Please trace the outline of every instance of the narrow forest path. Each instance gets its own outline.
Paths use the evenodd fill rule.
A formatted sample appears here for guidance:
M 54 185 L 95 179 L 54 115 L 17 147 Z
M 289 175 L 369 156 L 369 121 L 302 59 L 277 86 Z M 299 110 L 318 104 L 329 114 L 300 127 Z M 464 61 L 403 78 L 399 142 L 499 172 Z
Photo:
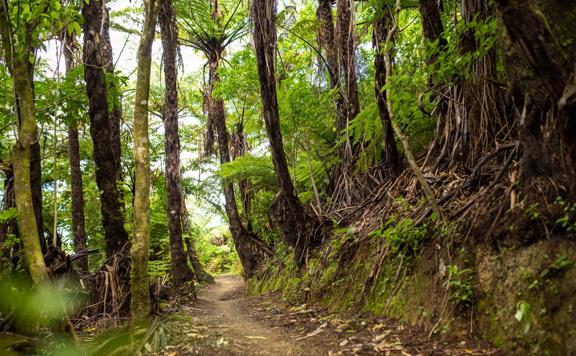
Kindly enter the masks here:
M 178 313 L 171 315 L 169 326 L 172 336 L 170 344 L 162 354 L 167 356 L 186 355 L 371 355 L 377 354 L 396 355 L 491 355 L 499 353 L 488 345 L 474 340 L 459 340 L 451 342 L 439 342 L 435 339 L 430 340 L 421 332 L 390 320 L 369 318 L 348 319 L 340 315 L 330 315 L 306 305 L 291 306 L 272 298 L 244 296 L 244 282 L 240 276 L 225 275 L 216 279 L 216 284 L 206 286 L 199 292 L 197 300 L 188 305 L 180 306 Z
M 296 355 L 327 354 L 324 350 L 313 343 L 295 340 L 299 335 L 288 329 L 280 331 L 265 324 L 262 320 L 258 320 L 251 311 L 244 293 L 244 282 L 240 276 L 225 275 L 216 279 L 215 284 L 205 286 L 198 294 L 198 300 L 191 305 L 181 308 L 192 316 L 191 324 L 179 322 L 180 330 L 172 330 L 180 335 L 178 345 L 168 354 L 235 355 Z

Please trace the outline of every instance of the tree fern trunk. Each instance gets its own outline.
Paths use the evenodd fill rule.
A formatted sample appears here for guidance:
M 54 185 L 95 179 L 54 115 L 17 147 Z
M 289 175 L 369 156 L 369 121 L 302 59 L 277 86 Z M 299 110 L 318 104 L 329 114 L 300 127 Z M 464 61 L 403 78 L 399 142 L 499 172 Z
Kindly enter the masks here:
M 252 15 L 254 23 L 254 31 L 253 35 L 256 57 L 264 119 L 272 156 L 277 181 L 280 188 L 280 192 L 273 203 L 273 212 L 274 218 L 281 231 L 283 240 L 294 248 L 294 256 L 297 262 L 301 264 L 305 262 L 306 253 L 309 247 L 317 243 L 316 236 L 313 229 L 314 221 L 305 213 L 302 205 L 296 194 L 289 172 L 280 127 L 279 109 L 277 99 L 274 63 L 274 54 L 276 46 L 276 35 L 275 24 L 276 10 L 274 0 L 253 0 L 252 5 Z
M 178 100 L 176 58 L 178 35 L 173 7 L 172 0 L 160 0 L 158 17 L 160 26 L 163 51 L 163 63 L 165 82 L 165 90 L 163 112 L 165 143 L 165 166 L 167 197 L 167 210 L 170 238 L 171 271 L 175 284 L 178 286 L 185 282 L 193 279 L 192 272 L 188 266 L 183 244 L 182 227 L 182 205 L 180 159 L 180 145 L 178 121 Z
M 128 242 L 128 235 L 124 227 L 124 222 L 122 197 L 117 185 L 118 171 L 118 158 L 112 141 L 114 125 L 111 121 L 107 99 L 108 93 L 105 71 L 105 62 L 102 53 L 103 38 L 100 32 L 103 20 L 102 16 L 103 4 L 101 0 L 91 0 L 83 5 L 82 12 L 84 19 L 83 29 L 84 35 L 84 47 L 83 60 L 85 64 L 84 73 L 89 104 L 90 130 L 94 146 L 94 159 L 96 166 L 96 181 L 101 194 L 101 207 L 106 247 L 106 253 L 108 257 L 122 250 Z
M 74 248 L 75 252 L 79 252 L 87 247 L 86 242 L 85 225 L 84 204 L 82 174 L 80 164 L 80 150 L 79 141 L 78 124 L 75 118 L 70 118 L 72 122 L 68 124 L 68 145 L 70 169 L 71 199 L 72 211 L 71 213 Z M 79 52 L 78 44 L 74 35 L 70 35 L 65 32 L 61 39 L 62 40 L 67 76 L 76 66 L 74 58 Z M 79 259 L 78 263 L 82 271 L 88 272 L 88 256 Z
M 387 96 L 385 88 L 387 78 L 386 75 L 386 67 L 385 54 L 382 47 L 385 45 L 388 33 L 388 27 L 391 23 L 390 9 L 383 8 L 380 17 L 374 22 L 373 29 L 373 44 L 375 51 L 374 63 L 375 71 L 375 91 L 376 101 L 382 125 L 384 142 L 384 150 L 385 162 L 396 176 L 401 172 L 402 164 L 402 160 L 397 148 L 390 115 L 387 106 Z

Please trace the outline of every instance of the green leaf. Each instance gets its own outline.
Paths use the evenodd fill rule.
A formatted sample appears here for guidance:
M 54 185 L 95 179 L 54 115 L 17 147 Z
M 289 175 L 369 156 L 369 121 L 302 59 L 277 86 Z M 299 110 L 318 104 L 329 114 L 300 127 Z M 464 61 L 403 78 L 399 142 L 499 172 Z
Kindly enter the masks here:
M 516 320 L 521 321 L 526 320 L 529 318 L 531 311 L 531 304 L 524 302 L 519 302 L 517 308 L 518 308 L 515 314 L 515 316 Z
M 0 223 L 3 223 L 16 217 L 16 208 L 9 208 L 9 209 L 2 211 L 0 211 Z

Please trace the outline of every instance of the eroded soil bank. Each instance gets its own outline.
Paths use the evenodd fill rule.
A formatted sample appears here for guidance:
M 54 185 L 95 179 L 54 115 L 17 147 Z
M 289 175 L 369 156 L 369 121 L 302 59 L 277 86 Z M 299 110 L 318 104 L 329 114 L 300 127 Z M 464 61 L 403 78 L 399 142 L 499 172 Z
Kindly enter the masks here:
M 329 314 L 325 311 L 305 304 L 292 305 L 278 300 L 278 294 L 270 294 L 259 297 L 246 297 L 243 280 L 239 277 L 227 275 L 217 279 L 215 284 L 207 286 L 200 291 L 197 301 L 180 307 L 172 316 L 169 325 L 172 335 L 170 343 L 162 354 L 167 355 L 186 355 L 190 354 L 211 355 L 356 355 L 386 354 L 395 355 L 493 355 L 500 353 L 488 345 L 475 340 L 463 339 L 450 342 L 440 342 L 417 329 L 409 327 L 390 320 L 341 314 Z

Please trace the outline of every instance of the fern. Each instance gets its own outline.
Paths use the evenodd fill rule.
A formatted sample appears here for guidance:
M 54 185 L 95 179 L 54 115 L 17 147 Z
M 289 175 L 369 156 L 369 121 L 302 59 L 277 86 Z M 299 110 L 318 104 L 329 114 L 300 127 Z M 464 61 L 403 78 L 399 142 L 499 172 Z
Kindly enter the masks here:
M 277 191 L 277 183 L 275 177 L 274 169 L 271 161 L 269 157 L 256 157 L 249 155 L 245 155 L 235 159 L 234 161 L 221 165 L 218 173 L 223 179 L 233 181 L 238 181 L 246 179 L 250 179 L 252 184 L 252 188 L 257 190 L 261 189 L 273 191 Z

